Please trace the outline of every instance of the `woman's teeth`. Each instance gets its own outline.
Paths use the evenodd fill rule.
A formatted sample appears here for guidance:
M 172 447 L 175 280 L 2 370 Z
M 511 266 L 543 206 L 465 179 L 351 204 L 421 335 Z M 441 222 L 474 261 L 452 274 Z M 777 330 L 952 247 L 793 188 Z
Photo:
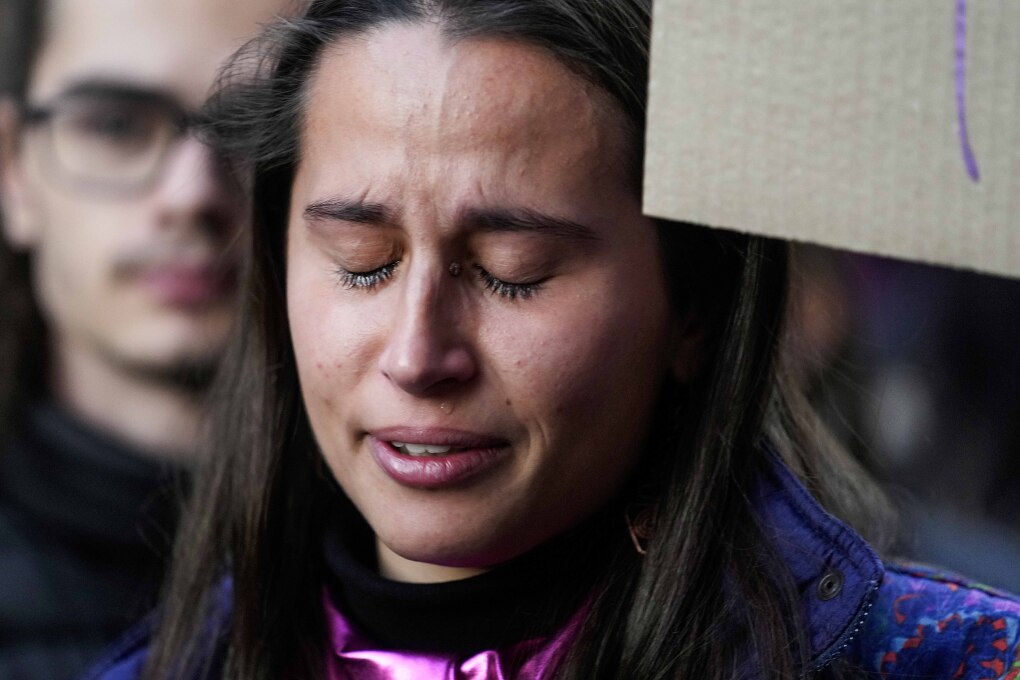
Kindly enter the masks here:
M 413 444 L 394 441 L 390 444 L 400 452 L 412 456 L 417 456 L 440 455 L 448 453 L 452 451 L 459 450 L 451 446 L 435 445 Z

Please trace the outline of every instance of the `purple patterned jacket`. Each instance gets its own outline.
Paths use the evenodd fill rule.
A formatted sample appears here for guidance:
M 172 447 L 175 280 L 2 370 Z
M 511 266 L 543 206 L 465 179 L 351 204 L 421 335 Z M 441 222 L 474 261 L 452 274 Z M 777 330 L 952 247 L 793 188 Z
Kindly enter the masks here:
M 884 565 L 866 543 L 846 525 L 823 510 L 785 467 L 777 463 L 759 486 L 757 502 L 763 522 L 798 585 L 815 669 L 822 670 L 839 657 L 856 665 L 877 679 L 900 680 L 928 678 L 934 680 L 1020 680 L 1020 598 L 923 568 Z M 326 597 L 326 610 L 331 630 L 327 662 L 328 680 L 508 680 L 504 660 L 508 650 L 489 650 L 469 656 L 432 655 L 379 649 L 363 637 Z M 84 680 L 137 680 L 147 652 L 148 634 L 144 625 L 128 634 Z M 570 626 L 551 639 L 522 641 L 515 652 L 526 650 L 529 660 L 521 677 L 529 679 L 544 677 L 548 662 L 570 639 Z

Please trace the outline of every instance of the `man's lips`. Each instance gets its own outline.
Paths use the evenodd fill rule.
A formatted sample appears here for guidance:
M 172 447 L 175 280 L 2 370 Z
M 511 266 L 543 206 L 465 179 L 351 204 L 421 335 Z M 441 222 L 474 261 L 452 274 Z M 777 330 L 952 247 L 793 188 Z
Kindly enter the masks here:
M 138 269 L 135 273 L 135 279 L 147 290 L 163 303 L 174 306 L 197 306 L 217 302 L 230 295 L 234 291 L 236 280 L 235 271 L 231 268 L 202 264 L 165 263 L 152 265 Z
M 496 436 L 446 428 L 410 427 L 390 427 L 371 431 L 367 437 L 373 458 L 382 471 L 395 481 L 405 486 L 424 489 L 436 489 L 461 485 L 500 465 L 512 453 L 508 441 Z

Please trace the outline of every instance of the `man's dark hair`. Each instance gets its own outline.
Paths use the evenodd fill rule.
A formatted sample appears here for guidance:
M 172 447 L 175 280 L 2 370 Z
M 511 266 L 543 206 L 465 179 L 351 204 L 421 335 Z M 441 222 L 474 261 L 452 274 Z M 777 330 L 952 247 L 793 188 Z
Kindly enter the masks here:
M 0 236 L 0 441 L 9 433 L 13 410 L 38 393 L 43 382 L 46 340 L 43 323 L 31 289 L 29 256 L 25 253 L 16 251 Z M 19 106 L 24 99 L 35 57 L 42 39 L 42 29 L 46 3 L 42 0 L 0 0 L 0 100 Z M 2 153 L 11 153 L 13 149 L 3 149 Z
M 41 37 L 42 20 L 46 6 L 45 0 L 0 0 L 0 93 L 21 97 L 26 89 L 31 68 Z

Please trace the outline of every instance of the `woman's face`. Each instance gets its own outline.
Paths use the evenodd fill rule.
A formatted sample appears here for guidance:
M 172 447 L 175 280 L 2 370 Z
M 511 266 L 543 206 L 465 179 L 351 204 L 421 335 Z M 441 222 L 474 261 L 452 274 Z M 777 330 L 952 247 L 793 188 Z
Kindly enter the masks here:
M 627 182 L 627 138 L 622 117 L 603 93 L 538 49 L 505 41 L 472 39 L 450 45 L 433 26 L 396 25 L 328 48 L 310 84 L 289 220 L 287 270 L 289 320 L 304 401 L 316 439 L 331 470 L 376 533 L 383 573 L 402 580 L 443 580 L 491 566 L 524 552 L 576 523 L 611 499 L 638 458 L 656 395 L 669 365 L 672 328 L 653 224 L 640 213 L 639 199 Z

